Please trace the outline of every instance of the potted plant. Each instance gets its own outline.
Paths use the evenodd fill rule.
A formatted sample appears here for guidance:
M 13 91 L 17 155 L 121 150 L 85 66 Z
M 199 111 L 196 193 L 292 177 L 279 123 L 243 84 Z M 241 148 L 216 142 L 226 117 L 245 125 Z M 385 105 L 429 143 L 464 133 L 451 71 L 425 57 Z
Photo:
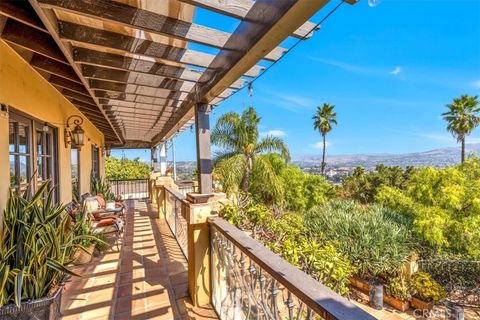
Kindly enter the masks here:
M 411 282 L 412 280 L 411 287 L 413 295 L 411 302 L 413 307 L 417 309 L 431 310 L 435 304 L 446 298 L 446 293 L 443 287 L 431 277 L 428 273 L 422 272 L 416 272 L 412 277 Z
M 76 275 L 66 267 L 70 262 L 76 246 L 76 236 L 69 229 L 70 220 L 64 205 L 55 204 L 53 200 L 53 190 L 47 190 L 51 181 L 46 181 L 41 185 L 36 193 L 32 197 L 27 190 L 22 196 L 11 192 L 3 214 L 3 227 L 0 233 L 0 278 L 4 280 L 0 281 L 0 318 L 29 319 L 59 319 L 61 291 L 68 275 Z
M 386 294 L 384 297 L 384 301 L 396 309 L 403 312 L 409 309 L 409 299 L 411 298 L 409 284 L 407 280 L 401 276 L 393 277 L 389 279 L 385 286 L 386 290 Z
M 82 235 L 91 236 L 93 238 L 85 238 L 79 241 L 79 245 L 74 255 L 73 259 L 73 264 L 78 265 L 86 264 L 90 262 L 95 248 L 96 243 L 94 239 L 95 235 L 91 232 L 87 224 L 88 223 L 81 223 L 80 227 L 80 231 Z
M 78 265 L 85 264 L 90 262 L 96 245 L 108 245 L 101 239 L 100 239 L 98 234 L 94 233 L 90 227 L 91 222 L 86 211 L 83 207 L 79 207 L 77 211 L 77 215 L 75 217 L 75 222 L 73 230 L 75 237 L 76 250 L 73 257 L 73 264 Z

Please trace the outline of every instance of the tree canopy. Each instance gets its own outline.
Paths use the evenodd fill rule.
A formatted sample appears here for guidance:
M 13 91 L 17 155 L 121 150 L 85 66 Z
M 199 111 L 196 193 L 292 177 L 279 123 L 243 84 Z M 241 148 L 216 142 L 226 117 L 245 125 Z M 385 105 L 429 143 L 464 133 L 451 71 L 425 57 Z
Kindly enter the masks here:
M 254 169 L 258 172 L 256 179 L 263 182 L 267 188 L 274 188 L 277 181 L 274 170 L 271 164 L 261 155 L 269 153 L 278 153 L 284 162 L 290 159 L 289 152 L 284 142 L 281 138 L 270 136 L 261 138 L 258 131 L 258 126 L 261 119 L 257 114 L 254 108 L 250 107 L 244 111 L 241 115 L 235 112 L 226 113 L 220 117 L 212 131 L 212 143 L 221 149 L 216 153 L 215 158 L 216 173 L 220 176 L 221 182 L 227 192 L 234 192 L 240 188 L 245 193 L 249 191 L 250 175 Z
M 106 158 L 105 168 L 106 178 L 109 179 L 136 179 L 147 178 L 151 170 L 150 166 L 147 163 L 143 162 L 138 158 L 133 159 L 133 160 L 125 158 L 120 159 L 113 157 Z

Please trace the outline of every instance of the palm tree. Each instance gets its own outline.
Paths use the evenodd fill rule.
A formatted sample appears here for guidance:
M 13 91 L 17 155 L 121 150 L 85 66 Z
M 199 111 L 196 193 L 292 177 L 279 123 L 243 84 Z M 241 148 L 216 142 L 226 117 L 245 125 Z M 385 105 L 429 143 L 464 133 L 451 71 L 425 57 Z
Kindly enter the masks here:
M 473 96 L 463 95 L 459 98 L 455 98 L 452 103 L 446 106 L 449 110 L 442 114 L 443 118 L 448 124 L 447 129 L 461 144 L 461 162 L 463 163 L 465 159 L 465 139 L 480 123 L 480 119 L 479 115 L 480 111 L 478 96 Z
M 226 179 L 230 179 L 229 184 L 239 183 L 242 191 L 247 193 L 249 188 L 249 178 L 254 166 L 258 167 L 267 180 L 270 177 L 275 174 L 270 162 L 260 155 L 273 152 L 279 154 L 286 162 L 290 158 L 288 150 L 283 140 L 277 137 L 269 136 L 260 139 L 258 129 L 258 125 L 261 119 L 257 114 L 254 108 L 250 107 L 244 111 L 241 115 L 235 112 L 226 113 L 220 117 L 212 131 L 211 139 L 213 144 L 220 148 L 220 151 L 216 152 L 215 163 L 217 167 L 221 165 L 225 169 L 221 175 Z
M 326 163 L 325 164 L 326 146 L 326 135 L 332 130 L 333 126 L 337 124 L 336 117 L 336 112 L 334 112 L 334 105 L 326 103 L 324 103 L 322 107 L 318 106 L 315 114 L 312 119 L 314 120 L 314 129 L 319 131 L 323 139 L 323 151 L 321 167 L 321 173 L 323 176 L 324 172 Z

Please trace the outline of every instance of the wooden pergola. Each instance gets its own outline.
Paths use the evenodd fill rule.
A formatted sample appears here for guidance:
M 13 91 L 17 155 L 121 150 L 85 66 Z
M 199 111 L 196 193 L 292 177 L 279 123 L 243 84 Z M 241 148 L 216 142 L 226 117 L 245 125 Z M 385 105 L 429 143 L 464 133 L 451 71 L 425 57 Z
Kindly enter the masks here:
M 256 64 L 262 60 L 275 62 L 287 51 L 278 45 L 289 36 L 303 39 L 309 36 L 316 25 L 307 20 L 330 1 L 328 0 L 114 0 L 29 0 L 29 1 L 0 1 L 0 36 L 102 131 L 107 144 L 113 147 L 151 148 L 169 139 L 182 129 L 192 125 L 196 120 L 199 173 L 203 174 L 202 163 L 208 167 L 210 156 L 208 114 L 211 105 L 217 105 L 262 72 L 264 68 Z M 202 8 L 239 20 L 234 32 L 230 33 L 193 23 L 195 8 Z M 205 47 L 206 50 L 190 49 L 194 47 Z M 357 0 L 344 0 L 350 4 Z

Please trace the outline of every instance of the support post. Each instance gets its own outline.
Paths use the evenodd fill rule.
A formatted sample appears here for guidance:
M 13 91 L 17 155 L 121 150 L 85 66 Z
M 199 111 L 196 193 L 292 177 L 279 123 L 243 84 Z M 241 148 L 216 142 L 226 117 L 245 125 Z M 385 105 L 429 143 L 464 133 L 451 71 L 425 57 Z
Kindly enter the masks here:
M 173 168 L 173 180 L 176 181 L 177 181 L 177 174 L 176 157 L 175 142 L 173 138 L 171 141 L 172 148 L 172 152 Z
M 152 147 L 151 150 L 151 163 L 152 171 L 154 172 L 158 171 L 158 162 L 157 151 L 157 147 Z
M 212 194 L 212 166 L 211 155 L 210 132 L 209 117 L 208 112 L 210 111 L 208 103 L 198 103 L 195 107 L 195 116 L 196 138 L 197 160 L 197 166 L 199 185 L 199 194 Z
M 215 215 L 222 206 L 220 205 L 226 201 L 226 195 L 222 193 L 217 193 L 210 195 L 196 195 L 190 193 L 185 202 L 187 213 L 188 255 L 188 287 L 189 295 L 194 306 L 203 306 L 211 303 L 211 286 L 210 271 L 211 267 L 210 252 L 210 236 L 208 223 L 207 221 L 210 216 Z
M 161 175 L 166 175 L 167 165 L 167 152 L 166 150 L 167 146 L 166 142 L 165 142 L 158 145 L 160 155 L 159 160 L 159 171 Z

